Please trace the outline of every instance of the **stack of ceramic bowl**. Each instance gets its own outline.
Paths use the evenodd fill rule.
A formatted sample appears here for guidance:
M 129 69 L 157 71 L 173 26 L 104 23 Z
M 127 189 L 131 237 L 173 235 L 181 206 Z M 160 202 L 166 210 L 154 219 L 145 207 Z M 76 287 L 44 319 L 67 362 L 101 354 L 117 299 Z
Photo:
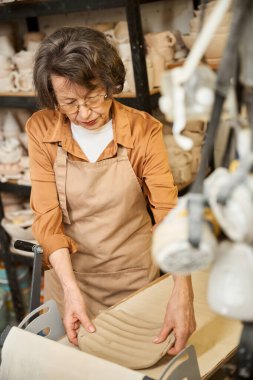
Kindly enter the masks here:
M 229 10 L 224 16 L 215 33 L 206 51 L 204 56 L 208 64 L 215 66 L 219 64 L 222 55 L 226 44 L 232 17 L 232 12 Z M 190 33 L 182 35 L 182 38 L 187 48 L 191 49 L 198 35 L 200 28 L 202 16 L 202 12 L 204 12 L 203 16 L 204 16 L 203 22 L 206 22 L 213 11 L 217 1 L 213 0 L 208 2 L 204 10 L 203 5 L 200 5 L 197 10 L 194 11 L 194 17 L 190 21 Z

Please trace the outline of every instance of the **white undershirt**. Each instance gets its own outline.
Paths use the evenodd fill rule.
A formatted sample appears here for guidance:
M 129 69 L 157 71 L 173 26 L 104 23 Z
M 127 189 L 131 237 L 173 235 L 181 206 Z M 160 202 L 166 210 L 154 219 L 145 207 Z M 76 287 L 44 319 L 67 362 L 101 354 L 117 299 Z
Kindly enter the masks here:
M 72 133 L 74 139 L 79 145 L 82 150 L 90 162 L 96 162 L 99 157 L 106 147 L 113 139 L 113 135 L 112 120 L 111 120 L 100 128 L 96 130 L 90 130 L 85 128 L 81 126 L 76 125 L 73 123 L 71 123 L 71 127 Z

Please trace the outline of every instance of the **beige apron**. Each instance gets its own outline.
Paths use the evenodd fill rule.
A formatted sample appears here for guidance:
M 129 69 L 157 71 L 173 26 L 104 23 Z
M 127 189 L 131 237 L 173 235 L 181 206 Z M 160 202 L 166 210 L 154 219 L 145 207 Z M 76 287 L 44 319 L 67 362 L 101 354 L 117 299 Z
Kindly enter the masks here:
M 71 161 L 65 151 L 59 145 L 54 168 L 59 199 L 63 215 L 64 227 L 65 234 L 73 238 L 78 243 L 78 252 L 71 256 L 72 263 L 74 272 L 87 306 L 89 316 L 94 317 L 99 311 L 109 307 L 150 282 L 158 276 L 158 271 L 152 262 L 150 254 L 151 244 L 151 221 L 147 211 L 146 204 L 140 185 L 128 158 L 126 148 L 119 146 L 116 157 L 93 163 L 80 161 Z M 63 313 L 63 291 L 54 270 L 45 271 L 45 299 L 54 298 Z

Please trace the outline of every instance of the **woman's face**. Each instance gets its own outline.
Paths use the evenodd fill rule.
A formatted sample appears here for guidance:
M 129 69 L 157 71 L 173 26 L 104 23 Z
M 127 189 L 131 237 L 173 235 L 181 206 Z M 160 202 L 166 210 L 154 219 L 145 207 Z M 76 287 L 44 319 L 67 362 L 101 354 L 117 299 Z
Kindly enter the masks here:
M 89 90 L 82 86 L 71 82 L 63 77 L 52 75 L 51 79 L 59 110 L 67 116 L 71 122 L 75 124 L 91 130 L 99 129 L 110 120 L 110 111 L 112 100 L 107 97 L 106 91 L 102 88 L 97 88 L 94 90 Z

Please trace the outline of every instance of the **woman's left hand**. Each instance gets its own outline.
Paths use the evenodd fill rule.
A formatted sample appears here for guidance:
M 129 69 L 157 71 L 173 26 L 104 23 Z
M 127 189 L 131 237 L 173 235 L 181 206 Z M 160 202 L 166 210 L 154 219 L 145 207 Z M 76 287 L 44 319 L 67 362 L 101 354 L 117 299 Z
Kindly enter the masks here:
M 175 282 L 173 291 L 167 306 L 166 312 L 163 325 L 161 330 L 157 337 L 154 339 L 154 343 L 160 343 L 164 341 L 168 336 L 171 331 L 174 331 L 175 337 L 175 344 L 168 352 L 169 355 L 175 355 L 181 351 L 186 345 L 187 341 L 191 334 L 195 331 L 196 327 L 196 323 L 194 314 L 193 299 L 193 294 L 191 282 L 191 278 L 189 276 L 185 277 L 181 276 L 174 276 L 174 282 Z

